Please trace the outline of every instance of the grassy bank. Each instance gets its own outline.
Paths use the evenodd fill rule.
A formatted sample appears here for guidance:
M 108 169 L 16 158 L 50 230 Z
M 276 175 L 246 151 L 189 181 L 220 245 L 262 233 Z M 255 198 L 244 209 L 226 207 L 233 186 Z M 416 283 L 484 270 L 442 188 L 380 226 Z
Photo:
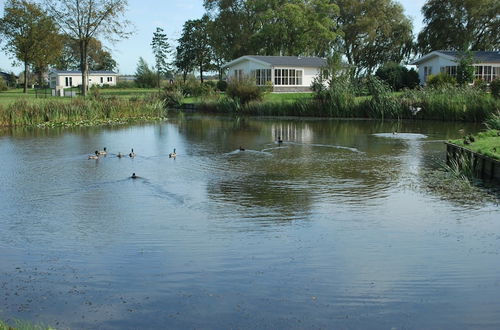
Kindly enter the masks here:
M 53 328 L 52 327 L 39 324 L 34 324 L 18 320 L 16 321 L 12 324 L 8 324 L 0 320 L 0 330 L 53 330 Z
M 464 139 L 449 141 L 458 145 L 470 150 L 490 157 L 495 159 L 500 160 L 500 130 L 487 130 L 489 131 L 478 133 L 477 135 L 464 137 Z
M 161 100 L 155 97 L 133 98 L 118 98 L 114 97 L 106 98 L 80 98 L 64 99 L 62 100 L 58 98 L 38 99 L 35 101 L 24 98 L 19 99 L 14 102 L 7 105 L 0 105 L 0 126 L 87 126 L 103 124 L 109 124 L 115 122 L 124 122 L 133 120 L 162 118 L 166 116 L 166 111 Z

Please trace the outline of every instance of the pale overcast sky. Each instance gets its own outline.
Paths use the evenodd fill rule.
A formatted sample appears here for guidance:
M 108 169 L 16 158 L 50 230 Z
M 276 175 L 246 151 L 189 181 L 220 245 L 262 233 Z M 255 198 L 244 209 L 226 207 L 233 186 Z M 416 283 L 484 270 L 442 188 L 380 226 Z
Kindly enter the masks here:
M 114 45 L 108 45 L 114 57 L 118 64 L 118 71 L 122 74 L 134 74 L 139 57 L 143 57 L 151 66 L 153 63 L 153 58 L 150 45 L 153 33 L 158 26 L 165 30 L 172 46 L 175 44 L 175 40 L 179 38 L 183 24 L 186 20 L 199 18 L 204 14 L 203 0 L 129 0 L 129 9 L 126 17 L 134 24 L 135 33 L 130 39 L 118 42 Z M 412 18 L 414 26 L 414 34 L 418 33 L 422 26 L 422 16 L 420 10 L 426 0 L 399 0 L 403 5 L 407 14 Z M 23 70 L 21 66 L 13 67 L 11 59 L 2 51 L 0 54 L 0 69 L 7 71 L 13 71 L 17 73 Z M 3 16 L 3 9 L 5 0 L 0 0 L 0 11 Z

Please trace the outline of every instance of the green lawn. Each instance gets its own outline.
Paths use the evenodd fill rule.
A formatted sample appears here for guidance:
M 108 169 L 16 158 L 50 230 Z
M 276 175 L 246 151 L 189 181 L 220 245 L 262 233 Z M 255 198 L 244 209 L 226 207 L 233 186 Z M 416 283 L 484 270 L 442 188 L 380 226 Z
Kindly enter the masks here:
M 490 130 L 485 132 L 482 132 L 474 136 L 474 142 L 470 142 L 468 138 L 469 143 L 467 144 L 464 143 L 464 139 L 449 141 L 458 145 L 468 149 L 490 157 L 500 160 L 500 141 L 499 130 Z

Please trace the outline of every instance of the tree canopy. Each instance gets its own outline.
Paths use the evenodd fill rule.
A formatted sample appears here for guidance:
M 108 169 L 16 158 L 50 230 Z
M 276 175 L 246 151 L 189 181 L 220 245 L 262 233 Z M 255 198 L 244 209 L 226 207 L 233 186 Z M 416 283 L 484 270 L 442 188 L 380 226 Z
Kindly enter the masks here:
M 340 15 L 338 21 L 339 26 L 343 32 L 341 40 L 341 48 L 349 63 L 356 68 L 356 74 L 365 71 L 370 75 L 375 68 L 385 63 L 390 62 L 399 63 L 411 53 L 413 44 L 412 27 L 411 21 L 404 13 L 403 7 L 398 3 L 392 0 L 335 0 L 340 9 Z
M 170 68 L 170 64 L 167 61 L 167 56 L 171 51 L 170 46 L 168 42 L 168 39 L 162 28 L 157 27 L 156 32 L 153 33 L 153 38 L 151 44 L 153 52 L 155 59 L 155 67 L 157 72 L 158 86 L 159 89 L 160 85 L 160 79 L 161 75 L 166 75 Z
M 123 18 L 125 12 L 128 4 L 126 0 L 46 0 L 48 9 L 54 17 L 63 33 L 78 43 L 80 54 L 80 68 L 82 72 L 82 94 L 87 96 L 87 79 L 89 68 L 89 61 L 88 56 L 89 48 L 89 44 L 92 38 L 104 37 L 112 41 L 123 38 L 127 38 L 130 34 L 128 27 L 131 23 Z
M 418 36 L 418 49 L 421 53 L 425 53 L 435 50 L 499 50 L 500 46 L 500 1 L 496 0 L 428 0 L 422 8 L 425 26 Z
M 32 2 L 24 0 L 8 0 L 5 5 L 4 11 L 4 15 L 0 20 L 0 31 L 5 40 L 4 49 L 19 61 L 24 63 L 24 92 L 27 93 L 28 80 L 26 76 L 30 70 L 30 66 L 34 66 L 42 73 L 46 70 L 48 65 L 55 62 L 62 48 L 62 44 L 54 22 L 38 5 Z

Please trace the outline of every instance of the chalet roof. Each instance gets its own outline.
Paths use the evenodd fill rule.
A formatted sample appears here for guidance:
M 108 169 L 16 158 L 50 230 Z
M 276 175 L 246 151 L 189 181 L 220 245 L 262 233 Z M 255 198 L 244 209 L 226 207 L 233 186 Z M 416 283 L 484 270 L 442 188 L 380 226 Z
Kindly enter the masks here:
M 63 70 L 52 70 L 51 73 L 62 74 L 77 74 L 81 75 L 82 74 L 81 71 Z M 115 75 L 118 73 L 111 71 L 89 71 L 89 74 L 95 74 L 100 75 L 98 74 L 105 75 Z
M 455 61 L 461 52 L 457 51 L 437 50 L 427 54 L 409 64 L 418 65 L 432 58 L 437 56 L 441 56 L 449 59 L 450 60 Z M 500 63 L 500 51 L 473 51 L 474 57 L 474 61 L 477 63 Z
M 318 57 L 279 56 L 268 56 L 250 55 L 246 55 L 232 61 L 224 65 L 224 67 L 228 67 L 244 60 L 252 60 L 265 63 L 271 66 L 276 66 L 299 67 L 324 67 L 327 63 L 326 59 Z

